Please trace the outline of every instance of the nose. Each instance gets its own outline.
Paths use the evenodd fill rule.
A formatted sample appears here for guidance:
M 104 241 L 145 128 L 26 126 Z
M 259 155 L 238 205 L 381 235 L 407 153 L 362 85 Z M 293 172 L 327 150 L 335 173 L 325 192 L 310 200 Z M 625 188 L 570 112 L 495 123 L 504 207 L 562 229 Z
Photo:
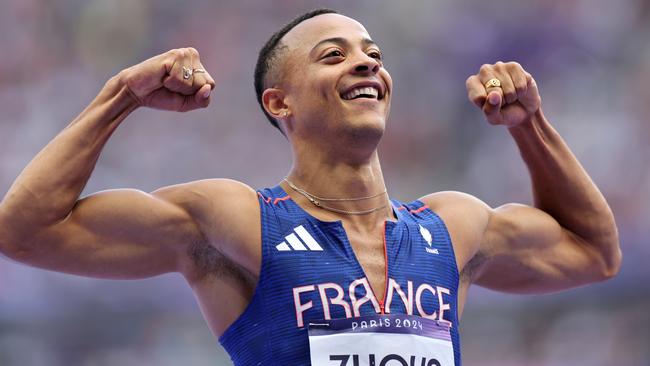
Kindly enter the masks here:
M 373 75 L 377 73 L 381 66 L 380 62 L 376 59 L 364 54 L 355 62 L 353 69 L 355 74 Z

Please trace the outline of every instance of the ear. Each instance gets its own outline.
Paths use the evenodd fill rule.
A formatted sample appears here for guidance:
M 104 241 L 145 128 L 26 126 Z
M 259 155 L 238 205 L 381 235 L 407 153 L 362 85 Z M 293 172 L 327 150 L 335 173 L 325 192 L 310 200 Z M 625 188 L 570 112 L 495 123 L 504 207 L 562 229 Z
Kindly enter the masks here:
M 278 120 L 286 120 L 290 112 L 288 105 L 285 102 L 285 94 L 282 89 L 274 88 L 268 88 L 264 90 L 262 97 L 263 106 L 267 113 Z

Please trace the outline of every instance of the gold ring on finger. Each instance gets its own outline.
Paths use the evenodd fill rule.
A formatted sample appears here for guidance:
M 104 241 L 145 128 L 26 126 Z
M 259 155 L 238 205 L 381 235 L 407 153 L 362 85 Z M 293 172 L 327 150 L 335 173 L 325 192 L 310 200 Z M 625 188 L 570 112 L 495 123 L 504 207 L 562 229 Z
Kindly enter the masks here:
M 195 71 L 195 70 L 192 69 L 184 66 L 182 67 L 183 79 L 187 80 L 190 79 Z
M 486 89 L 492 87 L 501 87 L 501 83 L 499 79 L 493 78 L 489 80 L 484 84 L 484 85 Z

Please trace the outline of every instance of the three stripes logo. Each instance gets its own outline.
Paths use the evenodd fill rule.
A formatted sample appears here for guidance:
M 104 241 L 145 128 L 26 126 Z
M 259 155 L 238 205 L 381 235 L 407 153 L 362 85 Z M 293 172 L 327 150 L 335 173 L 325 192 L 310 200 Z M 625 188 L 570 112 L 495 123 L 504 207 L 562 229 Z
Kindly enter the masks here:
M 321 247 L 306 229 L 301 225 L 294 228 L 292 233 L 286 236 L 284 241 L 275 246 L 278 251 L 323 251 L 322 247 Z

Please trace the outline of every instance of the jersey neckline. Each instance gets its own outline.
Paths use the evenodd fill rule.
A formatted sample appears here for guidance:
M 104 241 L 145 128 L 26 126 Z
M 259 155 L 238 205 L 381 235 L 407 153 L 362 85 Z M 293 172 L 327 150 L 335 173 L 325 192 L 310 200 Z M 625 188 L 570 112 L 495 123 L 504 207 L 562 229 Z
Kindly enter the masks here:
M 320 219 L 314 216 L 296 202 L 293 199 L 284 189 L 280 184 L 270 189 L 276 194 L 283 196 L 279 198 L 288 197 L 292 204 L 297 207 L 297 209 L 307 217 L 321 224 L 328 225 L 342 225 L 342 220 L 326 221 Z M 402 203 L 389 197 L 389 200 L 393 214 L 396 219 L 394 220 L 383 220 L 388 225 L 396 225 L 404 220 L 403 212 L 397 208 L 403 206 Z

